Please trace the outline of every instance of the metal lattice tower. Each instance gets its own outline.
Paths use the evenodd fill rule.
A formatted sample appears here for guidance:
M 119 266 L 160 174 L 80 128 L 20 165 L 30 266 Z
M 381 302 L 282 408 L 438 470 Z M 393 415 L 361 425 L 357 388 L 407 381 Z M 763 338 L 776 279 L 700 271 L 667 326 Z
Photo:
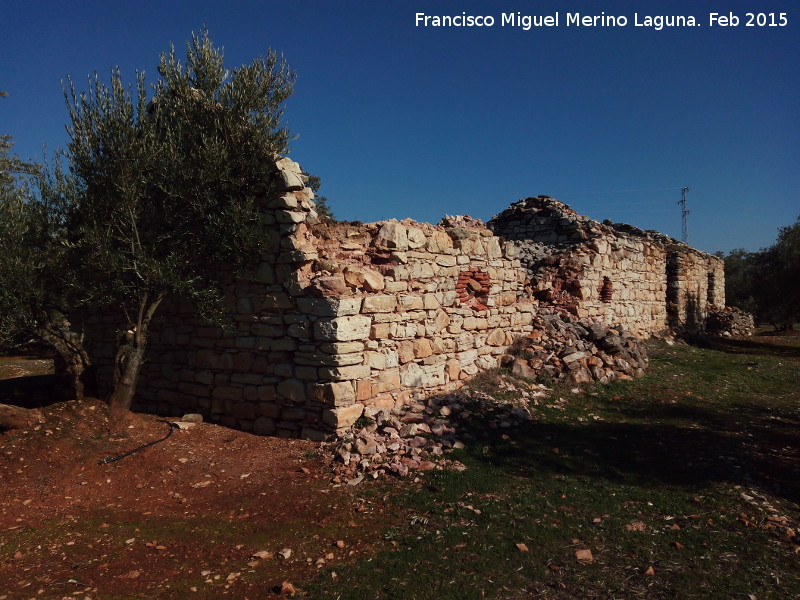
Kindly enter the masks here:
M 686 208 L 686 195 L 690 188 L 688 187 L 681 187 L 681 200 L 677 203 L 681 205 L 682 225 L 682 240 L 684 243 L 688 243 L 688 229 L 687 216 L 691 211 Z

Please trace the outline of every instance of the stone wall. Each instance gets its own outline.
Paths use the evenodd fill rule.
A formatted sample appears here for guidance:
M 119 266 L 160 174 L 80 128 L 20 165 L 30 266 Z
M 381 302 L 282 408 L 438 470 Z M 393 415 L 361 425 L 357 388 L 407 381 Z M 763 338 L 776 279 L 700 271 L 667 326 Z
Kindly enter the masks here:
M 724 307 L 724 274 L 722 261 L 656 231 L 644 231 L 628 225 L 597 222 L 578 214 L 566 205 L 545 195 L 516 202 L 489 222 L 489 228 L 515 246 L 523 263 L 529 270 L 533 295 L 538 299 L 565 307 L 578 317 L 594 317 L 611 324 L 618 324 L 637 335 L 646 337 L 673 328 L 701 327 L 708 306 Z
M 481 370 L 496 366 L 514 337 L 529 333 L 535 307 L 522 291 L 528 274 L 519 261 L 504 251 L 507 247 L 485 227 L 472 223 L 448 227 L 394 220 L 364 225 L 316 222 L 309 190 L 303 188 L 300 167 L 284 158 L 277 166 L 271 194 L 262 199 L 265 234 L 272 235 L 267 253 L 252 278 L 232 282 L 226 296 L 233 320 L 227 328 L 200 323 L 187 303 L 167 307 L 153 324 L 146 363 L 141 373 L 135 409 L 172 415 L 196 410 L 212 421 L 260 434 L 320 439 L 351 424 L 366 411 L 391 410 L 425 394 L 454 388 Z M 107 344 L 90 348 L 102 373 L 110 373 L 112 347 Z M 102 325 L 106 341 L 118 322 L 107 314 Z
M 720 261 L 660 234 L 591 221 L 552 199 L 541 197 L 517 202 L 491 222 L 494 233 L 479 221 L 465 217 L 446 217 L 440 225 L 392 220 L 366 224 L 320 222 L 314 210 L 313 196 L 297 163 L 281 157 L 260 201 L 266 248 L 262 260 L 251 276 L 229 282 L 226 299 L 232 317 L 225 327 L 203 324 L 186 301 L 166 305 L 153 323 L 147 357 L 141 373 L 134 409 L 166 415 L 198 412 L 211 421 L 259 434 L 323 439 L 352 425 L 361 416 L 396 410 L 434 392 L 454 389 L 479 372 L 508 361 L 508 350 L 517 337 L 528 337 L 544 315 L 567 309 L 576 319 L 573 330 L 605 322 L 645 336 L 704 316 L 706 304 L 723 305 L 724 281 Z M 603 354 L 578 337 L 561 341 L 556 332 L 544 363 L 557 363 L 605 380 L 627 365 L 640 370 L 646 359 L 637 356 L 620 367 L 618 353 Z M 87 345 L 98 367 L 101 387 L 109 383 L 119 319 L 106 313 L 89 325 Z M 553 306 L 558 311 L 540 311 L 541 305 Z

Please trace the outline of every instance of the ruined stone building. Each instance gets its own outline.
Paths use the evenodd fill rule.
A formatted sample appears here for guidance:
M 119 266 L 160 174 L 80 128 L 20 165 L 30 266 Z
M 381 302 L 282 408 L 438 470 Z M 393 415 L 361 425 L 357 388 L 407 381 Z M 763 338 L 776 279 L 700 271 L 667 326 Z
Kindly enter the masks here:
M 391 410 L 432 392 L 453 389 L 480 371 L 497 366 L 516 337 L 531 335 L 538 313 L 555 305 L 586 323 L 606 322 L 645 337 L 672 328 L 700 325 L 708 306 L 724 306 L 724 276 L 720 260 L 660 234 L 622 225 L 594 222 L 547 196 L 516 202 L 487 224 L 464 217 L 445 218 L 440 225 L 394 220 L 364 224 L 319 222 L 299 165 L 284 157 L 276 162 L 271 192 L 262 199 L 266 253 L 252 277 L 232 283 L 227 297 L 234 325 L 225 328 L 201 323 L 187 304 L 172 307 L 153 323 L 146 364 L 142 368 L 135 409 L 167 415 L 200 412 L 210 421 L 262 434 L 321 439 L 350 425 L 367 410 Z M 114 351 L 108 343 L 89 345 L 102 374 L 110 371 Z M 105 315 L 105 327 L 115 327 L 114 318 Z

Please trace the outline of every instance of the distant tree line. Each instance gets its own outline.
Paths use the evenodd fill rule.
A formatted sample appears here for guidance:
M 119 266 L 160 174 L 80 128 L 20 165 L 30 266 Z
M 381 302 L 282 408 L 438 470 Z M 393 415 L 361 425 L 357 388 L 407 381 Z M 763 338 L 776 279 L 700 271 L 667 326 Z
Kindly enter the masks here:
M 129 410 L 147 345 L 151 321 L 168 298 L 190 299 L 207 322 L 226 322 L 223 272 L 232 269 L 241 276 L 254 267 L 265 248 L 259 201 L 267 193 L 275 156 L 288 153 L 292 136 L 282 119 L 284 103 L 292 94 L 296 75 L 274 51 L 232 70 L 224 65 L 223 55 L 204 31 L 188 40 L 185 59 L 177 58 L 174 48 L 161 55 L 157 80 L 148 86 L 140 73 L 132 86 L 124 84 L 119 69 L 113 69 L 108 84 L 95 74 L 82 92 L 68 79 L 65 94 L 69 115 L 67 148 L 41 165 L 24 161 L 13 155 L 9 136 L 0 139 L 0 350 L 31 339 L 54 348 L 68 377 L 71 397 L 93 392 L 91 360 L 84 350 L 80 322 L 102 309 L 114 311 L 124 322 L 117 334 L 114 380 L 109 400 L 111 406 Z M 326 197 L 319 204 L 323 217 L 332 218 Z M 311 175 L 309 185 L 317 192 L 321 180 Z
M 758 322 L 773 324 L 776 329 L 791 330 L 800 316 L 800 215 L 794 224 L 780 228 L 777 240 L 773 245 L 755 252 L 748 252 L 742 249 L 735 249 L 727 255 L 718 254 L 725 260 L 726 294 L 726 303 L 753 313 Z

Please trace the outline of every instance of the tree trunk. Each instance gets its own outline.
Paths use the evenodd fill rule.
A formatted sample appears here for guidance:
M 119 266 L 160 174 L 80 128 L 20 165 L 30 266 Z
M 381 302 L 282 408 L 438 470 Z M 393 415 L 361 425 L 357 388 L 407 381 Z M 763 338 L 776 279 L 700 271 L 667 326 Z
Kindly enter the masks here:
M 139 373 L 143 363 L 148 340 L 149 325 L 157 309 L 165 296 L 163 292 L 158 294 L 151 301 L 149 293 L 144 293 L 139 304 L 139 309 L 136 321 L 131 330 L 122 333 L 118 339 L 113 380 L 113 387 L 109 400 L 109 405 L 112 410 L 120 410 L 129 411 L 136 390 Z
M 62 378 L 67 389 L 66 395 L 67 399 L 82 399 L 86 394 L 96 395 L 96 382 L 94 378 L 94 370 L 89 357 L 83 346 L 82 336 L 70 330 L 67 322 L 65 327 L 54 323 L 49 323 L 37 333 L 41 340 L 51 347 L 57 352 L 56 371 Z
M 26 428 L 31 427 L 44 422 L 44 418 L 40 410 L 36 409 L 27 409 L 11 405 L 0 404 L 0 430 L 9 429 Z
M 113 381 L 113 388 L 109 400 L 109 404 L 112 409 L 130 410 L 136 389 L 139 372 L 143 363 L 146 346 L 146 336 L 125 335 L 130 338 L 119 344 L 115 359 L 115 367 Z

